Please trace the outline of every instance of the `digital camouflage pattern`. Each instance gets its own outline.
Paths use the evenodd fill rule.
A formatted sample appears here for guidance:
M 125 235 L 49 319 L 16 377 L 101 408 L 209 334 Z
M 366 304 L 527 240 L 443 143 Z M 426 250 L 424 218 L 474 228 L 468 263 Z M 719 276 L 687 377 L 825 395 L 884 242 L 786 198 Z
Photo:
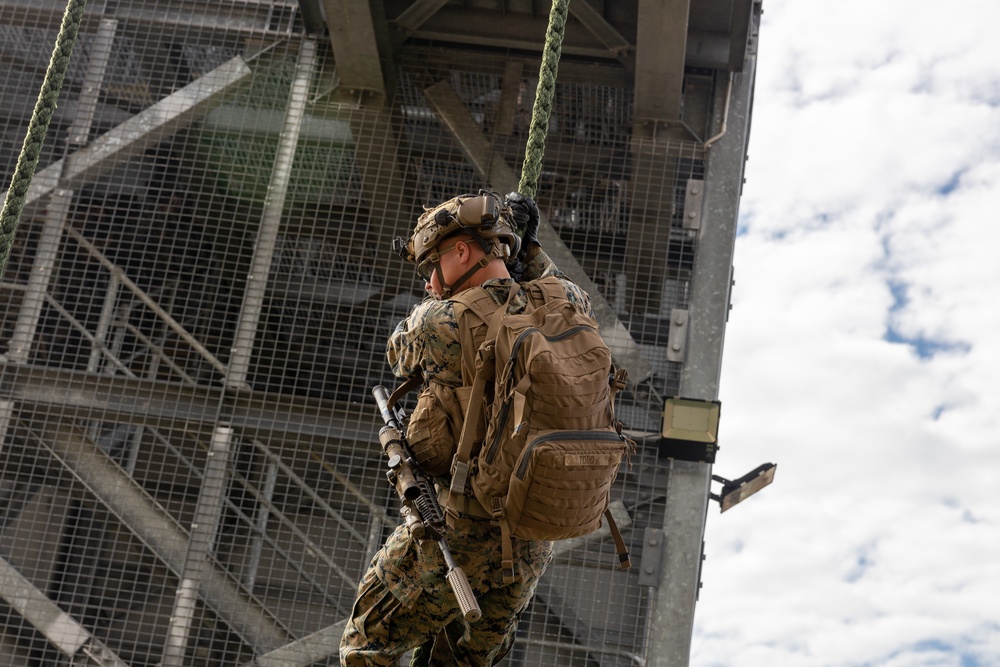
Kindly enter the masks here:
M 487 667 L 507 653 L 514 639 L 517 624 L 552 556 L 552 542 L 513 540 L 515 577 L 512 584 L 503 584 L 500 528 L 495 522 L 471 518 L 457 518 L 448 533 L 447 542 L 457 565 L 465 572 L 484 616 L 472 624 L 462 620 L 455 596 L 445 578 L 447 570 L 438 546 L 429 540 L 422 544 L 412 539 L 406 526 L 398 526 L 375 557 L 359 585 L 358 594 L 341 642 L 340 657 L 343 667 L 396 665 L 402 655 L 438 637 L 431 659 L 418 648 L 412 664 L 439 666 Z M 387 356 L 395 376 L 406 378 L 422 371 L 425 380 L 456 388 L 462 385 L 460 334 L 452 301 L 429 298 L 418 304 L 393 332 L 387 344 Z M 562 277 L 546 254 L 540 250 L 527 263 L 521 281 L 553 276 L 562 278 L 570 301 L 592 316 L 589 296 L 572 281 Z M 513 279 L 494 279 L 481 285 L 499 306 L 506 302 Z M 523 290 L 512 300 L 511 313 L 525 310 L 528 300 Z
M 415 307 L 408 317 L 401 321 L 389 338 L 387 349 L 387 356 L 393 372 L 397 377 L 408 378 L 422 371 L 424 378 L 452 387 L 462 386 L 460 337 L 452 301 L 427 298 Z M 540 252 L 528 264 L 521 281 L 562 275 L 544 252 Z M 568 299 L 583 312 L 592 315 L 589 296 L 571 280 L 563 279 Z M 505 303 L 513 279 L 495 279 L 484 282 L 482 286 L 498 305 Z M 528 303 L 523 290 L 513 300 L 510 310 L 512 314 L 522 313 Z
M 444 660 L 432 660 L 431 665 L 467 665 L 471 667 L 487 667 L 509 650 L 519 620 L 552 556 L 551 542 L 514 540 L 514 559 L 517 567 L 515 582 L 506 586 L 502 580 L 499 527 L 486 521 L 460 520 L 460 524 L 448 534 L 447 541 L 457 565 L 465 572 L 484 615 L 473 624 L 463 621 L 453 593 L 445 580 L 447 569 L 440 551 L 433 542 L 418 543 L 411 538 L 405 526 L 399 526 L 374 558 L 359 587 L 357 599 L 341 643 L 340 660 L 343 667 L 394 666 L 403 654 L 435 636 L 445 627 L 455 653 Z

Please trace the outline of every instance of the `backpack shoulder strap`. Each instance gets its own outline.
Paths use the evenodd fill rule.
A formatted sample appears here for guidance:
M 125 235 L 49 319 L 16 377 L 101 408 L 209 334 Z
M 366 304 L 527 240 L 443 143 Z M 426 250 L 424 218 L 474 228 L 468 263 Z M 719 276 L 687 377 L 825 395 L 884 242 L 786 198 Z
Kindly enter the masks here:
M 492 309 L 497 307 L 495 303 L 484 288 L 480 287 L 473 287 L 462 291 L 454 295 L 449 299 L 453 304 L 462 308 L 471 310 L 478 315 L 484 314 L 488 316 Z
M 477 348 L 477 330 L 482 335 L 482 330 L 487 328 L 494 314 L 499 307 L 486 291 L 480 287 L 476 287 L 460 292 L 451 298 L 456 323 L 458 324 L 458 333 L 461 346 L 462 380 L 464 385 L 471 385 L 475 374 Z
M 450 490 L 452 494 L 465 495 L 475 434 L 478 430 L 482 412 L 482 405 L 487 381 L 492 379 L 495 371 L 494 362 L 495 340 L 501 324 L 507 314 L 508 309 L 521 287 L 515 282 L 509 289 L 507 302 L 493 312 L 485 340 L 476 352 L 476 366 L 469 406 L 451 471 L 452 475 Z

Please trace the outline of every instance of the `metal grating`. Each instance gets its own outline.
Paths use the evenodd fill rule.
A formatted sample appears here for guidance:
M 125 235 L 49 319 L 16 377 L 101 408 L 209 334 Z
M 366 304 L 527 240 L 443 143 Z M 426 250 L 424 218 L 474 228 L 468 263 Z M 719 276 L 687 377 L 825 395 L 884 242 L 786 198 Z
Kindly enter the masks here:
M 384 362 L 384 340 L 422 294 L 413 272 L 389 255 L 388 240 L 406 231 L 422 206 L 488 185 L 425 95 L 431 84 L 448 82 L 499 157 L 516 172 L 522 162 L 537 63 L 512 72 L 506 58 L 471 58 L 463 65 L 447 64 L 417 46 L 402 52 L 390 105 L 353 103 L 338 96 L 328 45 L 304 35 L 294 3 L 124 0 L 89 9 L 41 164 L 56 179 L 25 210 L 0 289 L 0 372 L 0 665 L 106 664 L 145 665 L 239 665 L 268 656 L 284 665 L 335 664 L 340 632 L 365 565 L 398 519 L 384 477 L 370 386 L 395 383 Z M 650 363 L 652 374 L 623 397 L 620 413 L 636 435 L 658 431 L 663 397 L 677 393 L 681 366 L 666 357 L 671 308 L 686 308 L 697 237 L 684 223 L 687 180 L 706 177 L 702 144 L 677 138 L 645 154 L 633 131 L 632 92 L 624 82 L 560 82 L 538 200 L 544 216 Z M 613 569 L 614 548 L 605 537 L 564 548 L 538 590 L 507 665 L 645 665 L 655 584 Z M 54 8 L 0 0 L 0 96 L 0 172 L 8 183 L 60 18 Z M 650 562 L 643 531 L 664 525 L 667 462 L 647 445 L 620 476 L 614 498 L 626 516 L 634 563 Z M 65 613 L 58 638 L 44 621 L 55 609 Z

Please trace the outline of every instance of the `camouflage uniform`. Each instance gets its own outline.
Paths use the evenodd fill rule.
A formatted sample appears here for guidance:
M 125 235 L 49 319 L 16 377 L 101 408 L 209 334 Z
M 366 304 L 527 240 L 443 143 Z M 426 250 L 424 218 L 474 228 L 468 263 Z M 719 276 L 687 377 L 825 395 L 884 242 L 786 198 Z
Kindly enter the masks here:
M 513 584 L 503 584 L 500 563 L 500 530 L 488 521 L 465 519 L 452 528 L 446 537 L 456 563 L 466 574 L 483 614 L 479 620 L 469 625 L 462 621 L 455 597 L 445 578 L 447 568 L 436 544 L 428 540 L 422 544 L 412 539 L 406 527 L 399 526 L 374 558 L 359 587 L 358 597 L 341 643 L 340 663 L 346 667 L 395 665 L 405 652 L 435 637 L 445 627 L 459 657 L 431 664 L 487 666 L 509 649 L 521 614 L 530 599 L 537 581 L 551 559 L 551 542 L 515 540 L 514 547 L 516 577 Z
M 395 375 L 404 379 L 422 371 L 424 378 L 452 387 L 462 386 L 460 338 L 452 304 L 449 300 L 427 298 L 413 309 L 409 317 L 400 322 L 389 339 L 387 353 L 389 362 Z M 545 277 L 562 275 L 544 252 L 540 251 L 527 266 L 521 281 L 527 281 Z M 481 285 L 499 306 L 505 303 L 513 279 L 488 280 Z M 563 279 L 568 299 L 582 311 L 592 315 L 589 297 L 579 286 L 567 279 Z M 526 306 L 526 297 L 522 291 L 514 298 L 509 311 L 513 314 L 522 312 Z
M 376 555 L 360 584 L 357 599 L 341 642 L 340 657 L 343 666 L 395 665 L 401 655 L 438 637 L 430 665 L 462 665 L 487 667 L 504 656 L 511 647 L 519 620 L 552 556 L 551 542 L 513 539 L 515 579 L 511 585 L 502 583 L 500 528 L 495 522 L 460 515 L 445 537 L 456 563 L 464 570 L 484 616 L 471 625 L 463 620 L 453 593 L 445 578 L 447 570 L 437 545 L 429 541 L 421 544 L 412 538 L 405 526 L 399 526 Z M 454 387 L 463 385 L 458 325 L 451 301 L 426 298 L 397 327 L 388 341 L 387 356 L 396 376 L 409 377 L 420 371 L 428 381 Z M 522 281 L 560 274 L 544 252 L 539 252 L 527 265 Z M 513 279 L 495 279 L 481 285 L 498 305 L 505 304 Z M 588 295 L 568 279 L 563 279 L 569 300 L 585 312 L 592 314 Z M 512 301 L 510 312 L 519 313 L 527 306 L 523 289 Z M 449 647 L 442 656 L 442 645 Z

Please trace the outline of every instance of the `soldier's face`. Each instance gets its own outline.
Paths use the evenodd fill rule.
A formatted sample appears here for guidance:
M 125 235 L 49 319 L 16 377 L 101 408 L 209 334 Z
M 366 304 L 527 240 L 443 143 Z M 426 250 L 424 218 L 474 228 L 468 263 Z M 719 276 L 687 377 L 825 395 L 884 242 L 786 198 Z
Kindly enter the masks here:
M 438 299 L 443 299 L 444 287 L 443 283 L 455 287 L 454 281 L 459 279 L 467 271 L 472 253 L 472 247 L 467 242 L 460 240 L 450 244 L 446 242 L 438 252 L 439 257 L 437 265 L 431 272 L 429 278 L 425 284 L 425 291 Z
M 431 270 L 429 278 L 426 282 L 425 289 L 428 293 L 438 299 L 443 298 L 442 273 L 444 276 L 444 280 L 447 281 L 452 277 L 452 260 L 454 253 L 449 252 L 439 253 L 439 259 L 437 265 Z M 454 246 L 445 249 L 448 250 L 453 250 Z

